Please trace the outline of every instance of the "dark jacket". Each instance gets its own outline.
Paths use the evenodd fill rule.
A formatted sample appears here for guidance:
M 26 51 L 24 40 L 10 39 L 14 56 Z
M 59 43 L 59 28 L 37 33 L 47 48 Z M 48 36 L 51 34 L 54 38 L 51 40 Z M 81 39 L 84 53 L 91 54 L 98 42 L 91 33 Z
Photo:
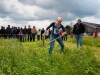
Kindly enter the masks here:
M 73 34 L 78 35 L 79 34 L 83 34 L 85 32 L 85 28 L 83 24 L 81 23 L 79 26 L 77 22 L 74 26 L 73 30 Z
M 16 29 L 16 34 L 19 34 L 20 30 L 21 29 Z
M 2 27 L 0 34 L 5 34 L 6 32 L 7 31 L 3 28 Z
M 15 28 L 11 28 L 11 34 L 16 34 L 16 29 Z
M 7 34 L 11 34 L 11 28 L 8 28 L 7 26 L 6 32 L 7 30 Z
M 31 34 L 31 28 L 28 28 L 27 31 L 28 34 Z
M 1 33 L 1 28 L 0 30 L 0 35 Z
M 54 34 L 55 22 L 53 22 L 45 29 L 47 30 L 52 27 L 52 31 L 51 34 Z M 62 24 L 58 27 L 60 31 L 60 29 L 61 27 L 64 32 L 66 31 L 63 25 Z
M 41 31 L 41 35 L 46 31 L 42 29 Z
M 23 34 L 27 34 L 27 29 L 25 28 L 22 30 Z

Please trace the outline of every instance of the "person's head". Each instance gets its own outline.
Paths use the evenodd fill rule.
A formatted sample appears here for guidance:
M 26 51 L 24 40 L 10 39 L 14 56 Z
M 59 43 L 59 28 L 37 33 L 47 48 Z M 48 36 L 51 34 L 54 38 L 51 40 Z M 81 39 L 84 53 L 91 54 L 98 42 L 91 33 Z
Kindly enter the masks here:
M 44 28 L 41 29 L 44 30 Z
M 1 26 L 1 28 L 2 30 L 3 26 Z
M 20 29 L 20 32 L 22 32 L 22 29 Z
M 26 26 L 23 27 L 26 28 Z
M 2 28 L 5 29 L 5 27 Z
M 21 29 L 22 31 L 22 28 Z
M 30 25 L 28 25 L 28 28 L 30 28 Z
M 41 31 L 41 29 L 38 29 L 38 31 Z
M 14 26 L 11 27 L 14 28 Z
M 35 26 L 32 27 L 35 28 Z
M 62 21 L 62 17 L 58 17 L 56 20 L 56 22 L 59 26 L 60 25 Z
M 20 27 L 17 28 L 20 29 Z
M 78 24 L 80 24 L 81 23 L 81 19 L 78 19 Z
M 8 25 L 8 28 L 10 28 L 10 25 Z

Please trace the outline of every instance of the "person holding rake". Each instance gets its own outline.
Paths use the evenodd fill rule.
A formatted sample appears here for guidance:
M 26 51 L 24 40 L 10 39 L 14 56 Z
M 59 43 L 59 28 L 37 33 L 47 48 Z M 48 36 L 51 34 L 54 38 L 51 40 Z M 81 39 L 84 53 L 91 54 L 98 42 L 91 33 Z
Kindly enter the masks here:
M 62 20 L 61 16 L 60 18 L 59 16 L 56 20 L 56 22 L 52 22 L 46 29 L 46 30 L 43 35 L 44 36 L 45 36 L 45 32 L 46 33 L 48 29 L 52 27 L 52 31 L 50 37 L 50 43 L 49 54 L 52 54 L 52 51 L 54 47 L 54 40 L 56 39 L 59 44 L 60 44 L 61 50 L 60 51 L 61 53 L 64 52 L 64 44 L 60 35 L 60 29 L 62 29 L 64 31 L 62 35 L 63 37 L 66 33 L 67 34 L 65 29 L 63 25 L 61 24 Z

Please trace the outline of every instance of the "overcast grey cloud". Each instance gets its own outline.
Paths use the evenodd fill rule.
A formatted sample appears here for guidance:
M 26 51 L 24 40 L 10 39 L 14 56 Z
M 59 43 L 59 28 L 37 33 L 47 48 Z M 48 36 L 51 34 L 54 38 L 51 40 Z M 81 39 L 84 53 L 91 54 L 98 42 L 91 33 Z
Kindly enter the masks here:
M 100 3 L 100 0 L 0 0 L 0 22 L 3 22 L 0 25 L 6 25 L 7 23 L 15 25 L 23 26 L 29 24 L 30 24 L 34 25 L 39 26 L 41 22 L 42 23 L 44 24 L 44 28 L 48 24 L 53 21 L 55 21 L 55 19 L 59 16 L 63 17 L 64 23 L 64 24 L 70 22 L 74 22 L 79 18 L 83 19 L 85 21 L 96 22 L 100 23 L 96 20 L 96 18 L 100 19 L 100 8 L 99 10 L 100 6 L 99 7 Z M 43 23 L 44 22 L 46 23 Z
M 43 8 L 43 9 L 50 10 L 51 9 L 52 10 L 56 10 L 54 11 L 58 13 L 58 14 L 62 14 L 63 17 L 64 16 L 65 16 L 65 13 L 64 15 L 62 13 L 64 13 L 65 11 L 66 14 L 66 19 L 68 14 L 67 13 L 69 12 L 77 16 L 77 17 L 81 17 L 95 15 L 99 9 L 100 6 L 98 5 L 100 4 L 98 0 L 61 0 L 63 1 L 57 0 L 40 0 L 42 1 L 38 0 L 18 0 L 24 4 L 29 5 L 36 5 Z

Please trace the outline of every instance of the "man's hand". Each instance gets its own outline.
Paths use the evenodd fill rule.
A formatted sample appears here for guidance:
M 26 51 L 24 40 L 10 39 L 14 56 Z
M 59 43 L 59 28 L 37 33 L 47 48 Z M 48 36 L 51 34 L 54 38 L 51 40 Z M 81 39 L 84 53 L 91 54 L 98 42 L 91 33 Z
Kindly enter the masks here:
M 47 29 L 42 35 L 43 36 L 45 36 L 46 32 L 47 34 Z
M 45 33 L 43 33 L 42 36 L 45 36 Z

